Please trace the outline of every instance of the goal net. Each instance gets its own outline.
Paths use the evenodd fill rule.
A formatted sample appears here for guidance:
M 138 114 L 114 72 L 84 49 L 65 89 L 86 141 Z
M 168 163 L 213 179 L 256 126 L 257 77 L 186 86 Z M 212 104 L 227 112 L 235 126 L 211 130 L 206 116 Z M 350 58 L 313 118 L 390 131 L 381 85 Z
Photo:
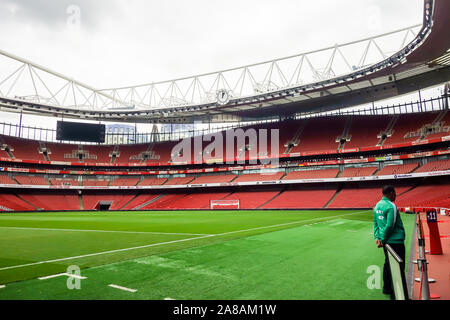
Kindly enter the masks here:
M 240 209 L 240 201 L 238 200 L 210 200 L 210 209 L 226 209 L 224 210 L 231 209 Z

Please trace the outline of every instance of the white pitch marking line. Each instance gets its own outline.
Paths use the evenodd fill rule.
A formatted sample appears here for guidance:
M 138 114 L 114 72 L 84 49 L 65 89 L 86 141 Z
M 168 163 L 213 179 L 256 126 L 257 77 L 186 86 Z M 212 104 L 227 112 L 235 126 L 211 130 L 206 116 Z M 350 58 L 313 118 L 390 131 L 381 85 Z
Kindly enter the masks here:
M 139 234 L 157 234 L 166 235 L 164 234 L 171 235 L 199 235 L 197 236 L 210 235 L 208 234 L 186 233 L 177 233 L 159 232 L 131 231 L 127 231 L 105 230 L 93 230 L 71 229 L 64 229 L 46 228 L 42 228 L 14 227 L 0 227 L 0 228 L 5 229 L 9 229 L 30 230 L 51 231 L 61 231 L 82 232 L 93 232 L 114 233 L 118 233 Z
M 58 277 L 67 275 L 67 273 L 59 273 L 61 274 L 56 274 L 42 277 L 37 278 L 40 280 L 45 280 Z
M 87 279 L 87 277 L 81 276 L 74 274 L 67 274 L 69 273 L 65 274 L 69 277 L 82 280 Z
M 5 285 L 0 285 L 0 289 L 5 288 Z
M 298 224 L 306 222 L 326 219 L 347 216 L 369 211 L 371 210 L 366 210 L 357 212 L 335 216 L 311 219 L 280 224 L 260 227 L 252 228 L 251 229 L 239 230 L 217 234 L 201 236 L 192 238 L 181 239 L 170 241 L 139 246 L 127 248 L 112 250 L 77 256 L 69 257 L 38 262 L 20 265 L 18 265 L 0 268 L 0 271 L 18 268 L 36 265 L 40 264 L 51 263 L 81 258 L 106 254 L 126 251 L 139 249 L 157 246 L 176 243 L 190 241 L 194 240 L 203 239 L 210 237 L 222 236 L 232 234 L 257 230 L 277 227 L 295 224 Z
M 82 280 L 87 279 L 87 277 L 80 276 L 75 274 L 64 273 L 60 273 L 60 274 L 51 275 L 37 278 L 40 280 L 45 280 L 54 278 L 62 276 L 66 276 Z
M 112 284 L 110 284 L 107 286 L 121 290 L 130 292 L 135 293 L 137 290 L 124 287 Z
M 169 297 L 163 299 L 166 300 L 177 300 Z

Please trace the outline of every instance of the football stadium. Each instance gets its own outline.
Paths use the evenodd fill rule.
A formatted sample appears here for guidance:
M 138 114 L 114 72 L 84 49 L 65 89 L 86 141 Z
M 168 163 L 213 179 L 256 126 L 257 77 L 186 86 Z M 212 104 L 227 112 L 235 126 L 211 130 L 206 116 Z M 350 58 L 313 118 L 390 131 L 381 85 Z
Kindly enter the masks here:
M 89 84 L 89 73 L 82 82 L 18 53 L 0 48 L 0 279 L 0 300 L 388 300 L 393 298 L 383 293 L 383 266 L 388 255 L 396 299 L 427 300 L 450 300 L 450 36 L 450 1 L 442 0 L 420 1 L 420 18 L 416 24 L 326 47 L 333 39 L 322 38 L 323 48 L 309 48 L 303 52 L 281 58 L 213 71 L 170 80 L 104 89 Z M 374 208 L 382 198 L 382 188 L 387 185 L 396 188 L 395 210 L 404 226 L 406 255 L 400 259 L 396 252 L 376 247 L 374 229 Z M 400 263 L 406 264 L 404 273 L 394 271 Z M 256 307 L 242 311 L 258 314 Z

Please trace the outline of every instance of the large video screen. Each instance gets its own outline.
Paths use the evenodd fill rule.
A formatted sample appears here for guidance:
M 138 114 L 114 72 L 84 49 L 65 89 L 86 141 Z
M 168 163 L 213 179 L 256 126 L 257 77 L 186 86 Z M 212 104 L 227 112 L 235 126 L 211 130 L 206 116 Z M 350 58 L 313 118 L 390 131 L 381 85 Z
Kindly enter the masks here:
M 64 141 L 73 141 L 90 142 L 105 143 L 105 125 L 101 124 L 93 124 L 72 122 L 62 121 L 57 121 L 57 130 L 56 139 Z

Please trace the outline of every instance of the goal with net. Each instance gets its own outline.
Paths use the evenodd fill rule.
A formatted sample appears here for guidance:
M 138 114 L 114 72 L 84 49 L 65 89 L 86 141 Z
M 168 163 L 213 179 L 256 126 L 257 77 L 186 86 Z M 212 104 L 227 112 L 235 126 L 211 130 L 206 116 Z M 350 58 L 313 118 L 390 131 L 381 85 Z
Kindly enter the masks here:
M 240 209 L 240 201 L 238 200 L 210 200 L 210 209 L 222 209 L 226 210 L 231 209 Z

